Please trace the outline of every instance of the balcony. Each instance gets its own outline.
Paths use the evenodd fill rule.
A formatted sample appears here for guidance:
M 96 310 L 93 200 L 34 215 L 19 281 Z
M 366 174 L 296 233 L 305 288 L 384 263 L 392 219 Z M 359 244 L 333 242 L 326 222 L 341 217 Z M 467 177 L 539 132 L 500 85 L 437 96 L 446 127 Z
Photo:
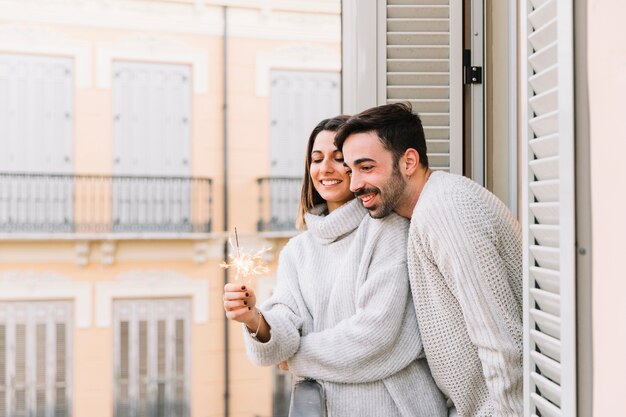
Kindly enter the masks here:
M 62 233 L 205 233 L 211 232 L 212 194 L 212 182 L 210 178 L 76 175 L 28 173 L 0 173 L 0 233 L 11 234 Z
M 295 231 L 296 218 L 299 205 L 302 182 L 302 177 L 263 177 L 257 179 L 259 191 L 259 219 L 257 223 L 257 231 L 262 232 Z

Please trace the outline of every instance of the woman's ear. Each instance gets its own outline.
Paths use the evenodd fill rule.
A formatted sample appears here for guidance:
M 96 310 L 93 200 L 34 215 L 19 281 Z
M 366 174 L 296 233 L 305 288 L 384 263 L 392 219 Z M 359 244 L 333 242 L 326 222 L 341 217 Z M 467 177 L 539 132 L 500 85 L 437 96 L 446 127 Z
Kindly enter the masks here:
M 408 177 L 412 176 L 417 170 L 419 168 L 420 156 L 418 152 L 412 148 L 408 148 L 401 159 L 401 164 L 400 168 L 404 175 Z

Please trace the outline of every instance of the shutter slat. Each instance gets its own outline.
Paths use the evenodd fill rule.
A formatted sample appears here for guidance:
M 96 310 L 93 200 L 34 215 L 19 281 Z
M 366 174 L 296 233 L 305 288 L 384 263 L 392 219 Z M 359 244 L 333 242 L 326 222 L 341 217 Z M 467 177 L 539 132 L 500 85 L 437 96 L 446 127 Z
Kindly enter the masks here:
M 395 73 L 391 73 L 387 75 L 387 80 L 390 85 L 421 85 L 444 86 L 449 86 L 449 75 L 448 73 L 404 72 L 397 72 Z
M 387 69 L 388 73 L 403 72 L 438 72 L 447 73 L 450 68 L 450 63 L 449 59 L 441 58 L 428 59 L 423 58 L 419 59 L 387 59 Z M 435 50 L 439 51 L 440 47 Z
M 553 88 L 545 92 L 538 94 L 528 101 L 534 112 L 543 114 L 557 111 L 558 107 L 557 96 L 557 88 Z
M 560 316 L 560 296 L 537 288 L 532 288 L 530 292 L 541 310 L 549 314 L 556 316 Z
M 534 153 L 536 158 L 544 158 L 558 155 L 559 148 L 558 145 L 558 136 L 556 133 L 549 135 L 536 138 L 529 141 L 530 146 Z
M 387 5 L 387 18 L 447 18 L 449 15 L 449 7 L 445 5 L 417 5 L 412 4 L 408 5 Z
M 387 3 L 389 5 L 447 5 L 449 2 L 449 0 L 388 0 Z
M 535 372 L 531 372 L 531 377 L 539 389 L 542 395 L 550 401 L 560 407 L 561 391 L 560 386 L 539 374 Z
M 449 99 L 449 88 L 446 86 L 389 86 L 387 90 L 388 98 L 393 99 Z
M 529 123 L 534 132 L 537 137 L 546 136 L 557 133 L 558 129 L 558 111 L 540 115 L 529 120 Z
M 558 248 L 553 248 L 535 245 L 530 246 L 530 250 L 536 261 L 540 267 L 555 270 L 559 270 L 559 252 Z
M 550 89 L 554 88 L 557 84 L 557 65 L 555 64 L 532 76 L 528 80 L 533 89 L 535 94 L 539 94 Z
M 540 7 L 544 4 L 552 0 L 530 0 L 530 3 L 534 9 L 536 9 Z
M 553 20 L 556 16 L 557 10 L 556 0 L 547 0 L 542 4 L 538 6 L 528 15 L 528 19 L 535 29 L 535 31 L 529 36 L 529 40 L 533 34 L 538 32 L 543 28 L 549 25 L 549 22 Z M 554 34 L 554 38 L 556 38 L 556 31 Z
M 557 26 L 556 23 L 556 19 L 552 19 L 548 24 L 532 34 L 529 38 L 531 45 L 537 50 L 543 49 L 553 42 L 556 37 Z
M 425 47 L 436 47 L 445 45 L 445 50 L 448 50 L 447 46 L 449 43 L 449 33 L 427 32 L 394 32 L 392 33 L 388 33 L 387 38 L 388 43 L 394 45 L 409 45 L 407 46 L 422 45 Z
M 530 353 L 541 374 L 546 377 L 557 383 L 560 383 L 561 367 L 560 363 L 551 359 L 544 355 L 536 351 Z
M 554 42 L 541 49 L 537 50 L 533 55 L 529 56 L 529 62 L 537 74 L 542 71 L 546 71 L 557 63 L 557 43 L 555 40 Z
M 559 180 L 545 180 L 543 181 L 536 181 L 529 184 L 530 189 L 536 199 L 540 202 L 557 202 L 559 197 Z
M 535 330 L 531 330 L 531 336 L 533 340 L 537 345 L 541 353 L 558 362 L 560 362 L 561 358 L 560 352 L 561 350 L 561 342 L 557 339 L 539 331 Z
M 549 225 L 538 224 L 534 225 L 531 225 L 530 228 L 532 235 L 538 243 L 538 244 L 542 246 L 555 247 L 559 247 L 559 229 L 558 225 Z
M 542 397 L 532 392 L 531 396 L 535 404 L 541 413 L 542 417 L 563 417 L 560 409 Z
M 541 289 L 555 293 L 560 293 L 560 277 L 558 271 L 556 271 L 538 267 L 531 267 L 530 270 L 532 276 L 536 280 L 539 285 Z
M 437 32 L 442 32 L 447 33 L 449 30 L 449 19 L 418 19 L 390 18 L 387 22 L 387 32 L 418 32 L 422 31 Z
M 530 162 L 529 165 L 535 178 L 541 181 L 552 180 L 558 179 L 559 171 L 559 156 L 552 156 L 554 157 L 541 158 Z
M 533 319 L 536 323 L 540 331 L 560 340 L 560 328 L 561 322 L 560 318 L 554 316 L 540 310 L 535 309 L 531 309 L 530 314 Z
M 449 57 L 449 50 L 448 46 L 414 43 L 409 43 L 407 39 L 401 40 L 396 40 L 391 38 L 387 40 L 394 43 L 388 43 L 388 52 L 387 56 L 389 60 L 393 59 L 430 60 L 447 60 Z
M 559 225 L 559 216 L 558 203 L 554 202 L 540 202 L 530 204 L 530 208 L 533 215 L 536 219 L 538 223 L 542 224 Z

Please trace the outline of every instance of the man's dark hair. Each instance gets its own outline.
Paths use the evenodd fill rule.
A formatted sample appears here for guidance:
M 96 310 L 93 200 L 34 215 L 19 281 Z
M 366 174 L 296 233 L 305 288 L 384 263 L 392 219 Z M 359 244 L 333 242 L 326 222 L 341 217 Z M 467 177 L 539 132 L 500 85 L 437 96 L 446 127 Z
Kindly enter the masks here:
M 420 163 L 424 168 L 428 168 L 428 162 L 426 142 L 423 128 L 419 116 L 413 112 L 410 103 L 394 103 L 371 108 L 351 117 L 341 128 L 338 132 L 334 142 L 340 151 L 346 139 L 352 134 L 370 132 L 376 133 L 384 147 L 392 153 L 396 164 L 407 149 L 412 148 L 419 152 Z

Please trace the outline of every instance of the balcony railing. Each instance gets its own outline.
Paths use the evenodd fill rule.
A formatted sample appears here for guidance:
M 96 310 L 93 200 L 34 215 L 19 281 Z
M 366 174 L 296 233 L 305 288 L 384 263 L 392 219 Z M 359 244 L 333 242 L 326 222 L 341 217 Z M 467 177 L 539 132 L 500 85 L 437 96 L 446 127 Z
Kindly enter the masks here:
M 0 173 L 0 233 L 126 233 L 130 232 L 171 233 L 199 233 L 211 231 L 212 182 L 209 178 L 176 177 L 116 176 L 15 173 Z
M 302 177 L 263 177 L 257 179 L 259 190 L 259 219 L 257 225 L 258 231 L 291 231 L 296 229 L 295 225 L 296 221 L 297 212 L 300 200 L 302 181 Z

